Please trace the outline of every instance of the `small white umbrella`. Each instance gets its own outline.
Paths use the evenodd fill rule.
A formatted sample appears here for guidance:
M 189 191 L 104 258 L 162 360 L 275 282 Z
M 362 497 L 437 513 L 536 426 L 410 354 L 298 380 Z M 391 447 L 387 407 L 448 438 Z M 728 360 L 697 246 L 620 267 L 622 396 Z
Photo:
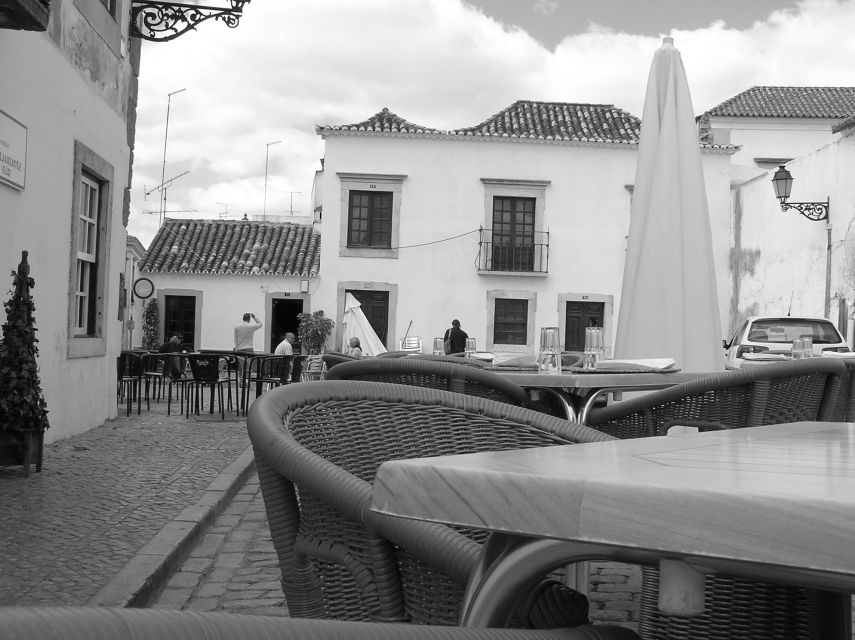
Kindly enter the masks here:
M 371 326 L 361 307 L 360 302 L 350 293 L 345 293 L 345 310 L 343 318 L 343 351 L 347 350 L 351 338 L 355 337 L 359 338 L 362 354 L 368 356 L 375 356 L 381 353 L 385 353 L 387 350 Z
M 674 47 L 672 38 L 664 38 L 662 46 L 655 53 L 649 76 L 643 111 L 628 242 L 614 352 L 615 358 L 673 358 L 684 371 L 714 371 L 723 369 L 720 321 L 710 226 L 698 137 L 687 79 L 679 51 Z

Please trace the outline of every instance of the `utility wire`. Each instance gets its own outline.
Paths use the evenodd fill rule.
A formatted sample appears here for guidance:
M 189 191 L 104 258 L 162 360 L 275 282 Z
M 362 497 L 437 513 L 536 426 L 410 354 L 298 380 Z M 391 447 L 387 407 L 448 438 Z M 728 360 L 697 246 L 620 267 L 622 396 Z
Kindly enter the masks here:
M 413 248 L 427 246 L 441 243 L 445 242 L 472 234 L 481 231 L 481 227 L 473 230 L 460 234 L 446 238 L 430 242 L 408 245 L 393 247 L 390 249 L 400 249 Z

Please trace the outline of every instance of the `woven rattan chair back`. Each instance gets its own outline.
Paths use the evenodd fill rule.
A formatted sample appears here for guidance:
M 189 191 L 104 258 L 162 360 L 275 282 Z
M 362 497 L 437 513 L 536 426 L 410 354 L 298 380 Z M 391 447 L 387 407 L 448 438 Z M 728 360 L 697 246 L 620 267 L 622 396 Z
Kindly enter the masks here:
M 327 370 L 328 371 L 336 365 L 345 362 L 355 361 L 359 359 L 341 352 L 327 352 L 322 354 L 321 358 Z
M 468 358 L 460 356 L 433 354 L 412 354 L 406 357 L 418 359 L 442 362 L 446 362 L 454 364 L 460 364 L 483 369 L 489 365 L 486 361 L 476 358 Z
M 800 361 L 773 363 L 714 374 L 633 399 L 592 410 L 587 425 L 620 438 L 628 438 L 665 435 L 670 427 L 676 424 L 697 427 L 701 430 L 738 428 L 805 420 L 832 420 L 838 410 L 841 381 L 845 373 L 845 366 L 839 361 L 817 358 Z
M 463 592 L 486 533 L 482 531 L 458 530 L 443 525 L 379 516 L 368 510 L 376 470 L 384 460 L 606 440 L 612 437 L 553 417 L 495 401 L 426 388 L 361 381 L 327 380 L 280 387 L 262 396 L 251 408 L 248 425 L 272 537 L 281 566 L 283 590 L 292 616 L 397 621 L 450 625 L 458 623 Z
M 401 384 L 455 392 L 523 406 L 529 401 L 528 393 L 518 385 L 496 374 L 463 364 L 434 361 L 410 357 L 385 359 L 370 359 L 344 363 L 327 372 L 326 380 L 345 379 Z
M 768 364 L 717 374 L 590 412 L 588 425 L 621 438 L 664 435 L 673 424 L 696 426 L 701 430 L 738 428 L 805 420 L 831 420 L 840 413 L 840 382 L 847 372 L 841 361 L 817 358 L 808 360 Z M 639 630 L 646 640 L 710 640 L 724 638 L 785 638 L 789 640 L 842 640 L 850 637 L 846 622 L 850 605 L 849 595 L 769 584 L 713 574 L 705 579 L 705 614 L 688 618 L 663 615 L 658 608 L 659 571 L 645 566 L 642 573 Z

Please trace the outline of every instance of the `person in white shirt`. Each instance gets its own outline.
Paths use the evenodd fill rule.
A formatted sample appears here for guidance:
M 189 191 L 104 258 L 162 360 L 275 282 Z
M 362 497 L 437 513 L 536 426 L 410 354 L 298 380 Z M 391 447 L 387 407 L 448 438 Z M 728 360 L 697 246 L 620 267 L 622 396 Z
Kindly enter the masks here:
M 242 321 L 235 326 L 234 331 L 234 351 L 254 351 L 253 341 L 255 332 L 263 326 L 262 322 L 258 320 L 254 314 L 250 313 L 244 313 Z M 251 319 L 254 323 L 249 323 Z
M 295 335 L 288 331 L 285 335 L 283 340 L 277 346 L 275 350 L 275 355 L 293 355 L 293 349 L 292 345 L 295 340 Z

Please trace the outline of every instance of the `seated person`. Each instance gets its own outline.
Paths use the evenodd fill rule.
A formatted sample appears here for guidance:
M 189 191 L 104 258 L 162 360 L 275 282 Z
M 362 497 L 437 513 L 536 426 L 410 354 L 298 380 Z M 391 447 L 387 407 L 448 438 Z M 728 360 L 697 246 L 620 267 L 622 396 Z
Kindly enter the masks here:
M 178 356 L 170 356 L 164 359 L 164 368 L 163 372 L 166 377 L 175 378 L 180 378 L 182 374 Z M 158 352 L 163 353 L 177 353 L 182 351 L 181 338 L 176 334 L 171 337 L 169 341 L 163 344 L 158 348 Z
M 362 352 L 359 338 L 355 337 L 352 337 L 349 342 L 349 346 L 345 354 L 355 357 L 362 357 Z
M 274 351 L 275 355 L 293 355 L 293 344 L 295 340 L 295 335 L 288 331 L 285 335 L 283 340 L 277 346 Z

